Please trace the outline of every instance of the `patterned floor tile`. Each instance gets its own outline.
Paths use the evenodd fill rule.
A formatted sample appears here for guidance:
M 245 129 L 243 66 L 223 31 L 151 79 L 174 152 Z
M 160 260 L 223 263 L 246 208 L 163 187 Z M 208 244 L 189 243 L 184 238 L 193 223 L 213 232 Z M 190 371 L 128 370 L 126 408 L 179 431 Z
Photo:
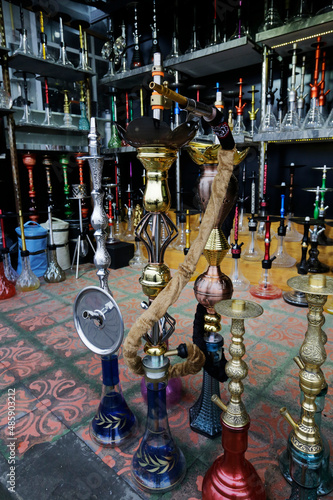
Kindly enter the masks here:
M 89 416 L 93 415 L 96 408 L 99 403 L 100 395 L 93 391 L 88 384 L 82 383 L 79 377 L 65 369 L 58 369 L 50 372 L 44 373 L 42 377 L 37 377 L 29 382 L 28 387 L 29 391 L 45 405 L 51 408 L 53 413 L 68 427 L 75 425 L 82 421 Z
M 20 340 L 13 344 L 8 344 L 0 348 L 0 378 L 5 382 L 5 386 L 11 385 L 17 380 L 22 380 L 47 369 L 55 363 L 45 352 L 38 350 L 31 344 L 25 340 Z
M 44 345 L 49 347 L 62 357 L 69 358 L 73 356 L 78 356 L 87 351 L 87 349 L 82 342 L 75 329 L 73 319 L 71 321 L 61 324 L 49 330 L 38 333 L 36 336 Z

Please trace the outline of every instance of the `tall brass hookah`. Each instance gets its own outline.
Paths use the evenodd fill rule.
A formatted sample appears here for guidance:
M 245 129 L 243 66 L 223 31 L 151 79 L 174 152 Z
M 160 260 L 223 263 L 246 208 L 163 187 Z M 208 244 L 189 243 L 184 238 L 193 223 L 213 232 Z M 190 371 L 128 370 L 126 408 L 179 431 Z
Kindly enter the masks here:
M 186 466 L 183 455 L 174 442 L 170 433 L 167 417 L 165 387 L 167 379 L 177 375 L 185 375 L 198 373 L 206 361 L 205 355 L 198 346 L 189 342 L 169 351 L 165 342 L 174 330 L 174 324 L 169 322 L 168 307 L 175 303 L 181 292 L 193 274 L 206 242 L 218 216 L 220 201 L 225 197 L 229 180 L 233 169 L 234 143 L 230 130 L 221 113 L 215 108 L 177 94 L 158 82 L 154 79 L 149 86 L 153 90 L 152 103 L 159 110 L 165 101 L 162 96 L 169 97 L 179 103 L 186 110 L 203 117 L 214 126 L 214 130 L 223 146 L 220 156 L 219 169 L 212 191 L 212 196 L 197 237 L 171 281 L 165 265 L 150 259 L 155 258 L 157 237 L 154 225 L 158 215 L 164 218 L 166 238 L 162 243 L 158 256 L 163 256 L 165 249 L 174 236 L 172 229 L 173 225 L 165 215 L 156 212 L 148 213 L 142 220 L 136 230 L 137 235 L 141 235 L 148 251 L 150 262 L 144 270 L 140 281 L 145 294 L 149 297 L 150 304 L 145 312 L 139 317 L 131 328 L 124 344 L 124 359 L 130 370 L 139 375 L 145 374 L 147 385 L 148 414 L 145 434 L 132 460 L 132 474 L 135 481 L 140 487 L 149 491 L 167 491 L 181 482 L 186 470 Z M 171 131 L 170 127 L 155 118 L 142 117 L 132 121 L 122 133 L 127 142 L 139 150 L 138 156 L 147 168 L 147 180 L 144 203 L 151 211 L 164 206 L 169 197 L 169 192 L 165 181 L 167 170 L 177 156 L 178 148 L 192 141 L 197 129 L 197 123 L 190 120 Z M 181 357 L 187 357 L 186 361 L 170 365 L 169 356 L 177 354 Z M 141 359 L 138 354 L 143 337 L 146 342 L 144 349 L 145 356 Z M 153 74 L 161 75 L 161 67 L 155 61 L 156 53 L 154 59 Z M 152 227 L 151 233 L 149 227 L 149 217 L 151 221 Z M 221 164 L 225 158 L 225 169 Z
M 146 213 L 135 229 L 136 237 L 143 242 L 147 250 L 148 263 L 144 268 L 139 281 L 148 301 L 141 304 L 144 309 L 149 309 L 160 293 L 171 281 L 170 269 L 164 262 L 165 250 L 178 234 L 177 228 L 166 213 L 172 204 L 168 183 L 168 170 L 177 158 L 178 149 L 194 137 L 197 127 L 195 122 L 189 122 L 172 131 L 166 123 L 162 121 L 162 110 L 165 104 L 164 98 L 155 91 L 150 99 L 154 118 L 146 117 L 138 118 L 129 123 L 125 130 L 118 124 L 118 132 L 127 143 L 135 147 L 138 152 L 137 156 L 146 170 L 146 179 L 143 203 Z M 168 380 L 173 378 L 170 374 L 170 356 L 177 355 L 183 358 L 189 356 L 186 344 L 182 344 L 176 349 L 168 350 L 168 341 L 175 329 L 175 319 L 166 311 L 146 332 L 143 337 L 145 341 L 143 360 L 137 354 L 137 347 L 132 346 L 133 339 L 128 335 L 124 349 L 124 359 L 132 371 L 145 377 L 147 396 L 147 414 L 146 429 L 137 451 L 133 455 L 131 471 L 134 481 L 141 489 L 151 492 L 165 492 L 180 484 L 186 474 L 186 463 L 183 453 L 172 438 L 167 417 L 167 392 Z M 155 83 L 162 83 L 163 71 L 161 53 L 155 52 L 153 58 L 152 75 Z M 203 364 L 199 362 L 197 372 Z M 141 337 L 137 342 L 141 344 Z
M 317 403 L 320 396 L 328 387 L 322 370 L 322 366 L 326 359 L 325 343 L 327 342 L 327 334 L 321 329 L 324 323 L 323 308 L 329 295 L 333 295 L 333 278 L 320 274 L 306 276 L 296 276 L 289 279 L 287 284 L 296 291 L 305 293 L 309 309 L 307 317 L 308 325 L 304 340 L 300 348 L 299 355 L 293 359 L 300 369 L 299 376 L 299 383 L 302 395 L 301 410 L 301 416 L 299 421 L 295 421 L 285 407 L 280 409 L 281 414 L 291 426 L 292 430 L 288 438 L 287 449 L 287 455 L 289 459 L 289 476 L 291 480 L 292 488 L 289 500 L 316 500 L 319 494 L 327 494 L 333 489 L 332 472 L 329 465 L 329 450 L 325 452 L 322 435 L 316 421 Z
M 221 329 L 220 316 L 214 309 L 215 304 L 225 299 L 231 299 L 233 291 L 231 279 L 221 271 L 220 265 L 230 247 L 224 234 L 221 229 L 222 225 L 237 199 L 238 191 L 238 181 L 236 176 L 232 175 L 229 184 L 226 197 L 221 204 L 218 220 L 215 227 L 212 231 L 203 252 L 209 266 L 206 271 L 197 278 L 194 285 L 194 291 L 196 298 L 200 305 L 197 311 L 194 327 L 194 342 L 206 353 L 207 361 L 203 371 L 203 381 L 201 393 L 197 401 L 190 409 L 190 421 L 191 429 L 210 438 L 214 438 L 221 433 L 220 408 L 211 403 L 211 396 L 215 394 L 220 395 L 219 383 L 227 379 L 224 371 L 225 359 L 223 355 L 223 337 L 218 333 Z M 211 194 L 212 183 L 217 173 L 219 144 L 210 144 L 191 141 L 186 149 L 192 160 L 200 166 L 201 172 L 198 185 L 198 191 L 204 213 Z M 234 162 L 236 167 L 246 156 L 248 149 L 244 151 L 235 153 Z M 203 319 L 203 331 L 197 332 L 197 324 L 203 312 L 203 307 L 205 311 Z

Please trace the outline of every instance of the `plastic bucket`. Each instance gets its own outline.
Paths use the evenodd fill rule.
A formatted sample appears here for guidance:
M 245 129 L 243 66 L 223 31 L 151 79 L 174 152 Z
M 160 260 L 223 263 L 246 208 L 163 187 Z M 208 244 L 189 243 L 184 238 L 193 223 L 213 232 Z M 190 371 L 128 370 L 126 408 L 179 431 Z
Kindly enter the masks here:
M 71 265 L 69 247 L 69 222 L 56 218 L 52 217 L 52 228 L 54 244 L 56 245 L 56 254 L 58 263 L 60 267 L 64 270 L 70 269 Z M 48 220 L 40 225 L 47 230 L 49 235 L 49 222 Z M 49 242 L 49 236 L 48 237 Z

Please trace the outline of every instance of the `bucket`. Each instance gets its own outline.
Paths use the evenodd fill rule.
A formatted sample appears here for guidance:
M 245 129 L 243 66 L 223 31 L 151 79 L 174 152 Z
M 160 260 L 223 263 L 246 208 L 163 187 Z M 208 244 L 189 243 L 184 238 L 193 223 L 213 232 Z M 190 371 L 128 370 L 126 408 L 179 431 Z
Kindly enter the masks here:
M 69 247 L 69 222 L 53 217 L 52 218 L 52 228 L 54 243 L 56 246 L 56 255 L 59 266 L 64 270 L 70 269 L 71 265 Z M 42 227 L 46 229 L 49 234 L 49 220 L 41 224 Z M 49 236 L 48 241 L 49 243 Z
M 37 277 L 43 277 L 48 265 L 47 258 L 47 236 L 48 234 L 46 229 L 36 222 L 29 220 L 24 225 L 24 232 L 26 243 L 26 247 L 30 254 L 30 265 L 32 270 Z M 19 250 L 22 249 L 21 228 L 17 227 L 15 230 L 18 236 L 18 240 Z M 18 254 L 18 263 L 17 270 L 18 274 L 21 274 L 22 267 L 21 260 L 21 252 L 19 251 Z

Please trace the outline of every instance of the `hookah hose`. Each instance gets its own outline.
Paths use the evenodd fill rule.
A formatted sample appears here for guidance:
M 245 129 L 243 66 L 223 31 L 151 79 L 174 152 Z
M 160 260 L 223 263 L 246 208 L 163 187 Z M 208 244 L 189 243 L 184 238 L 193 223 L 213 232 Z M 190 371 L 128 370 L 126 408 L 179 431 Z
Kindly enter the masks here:
M 182 264 L 178 266 L 176 273 L 167 285 L 152 302 L 150 306 L 137 319 L 131 328 L 123 344 L 123 355 L 126 364 L 132 372 L 138 375 L 144 375 L 141 358 L 138 354 L 142 338 L 167 311 L 170 306 L 176 302 L 184 288 L 192 276 L 212 230 L 216 225 L 220 210 L 221 204 L 225 198 L 230 178 L 233 172 L 234 155 L 236 148 L 230 150 L 220 149 L 218 153 L 218 162 L 217 173 L 212 184 L 211 195 L 196 239 L 193 243 Z M 169 378 L 198 373 L 206 361 L 204 354 L 196 344 L 186 343 L 188 351 L 188 360 L 170 366 L 168 374 Z

